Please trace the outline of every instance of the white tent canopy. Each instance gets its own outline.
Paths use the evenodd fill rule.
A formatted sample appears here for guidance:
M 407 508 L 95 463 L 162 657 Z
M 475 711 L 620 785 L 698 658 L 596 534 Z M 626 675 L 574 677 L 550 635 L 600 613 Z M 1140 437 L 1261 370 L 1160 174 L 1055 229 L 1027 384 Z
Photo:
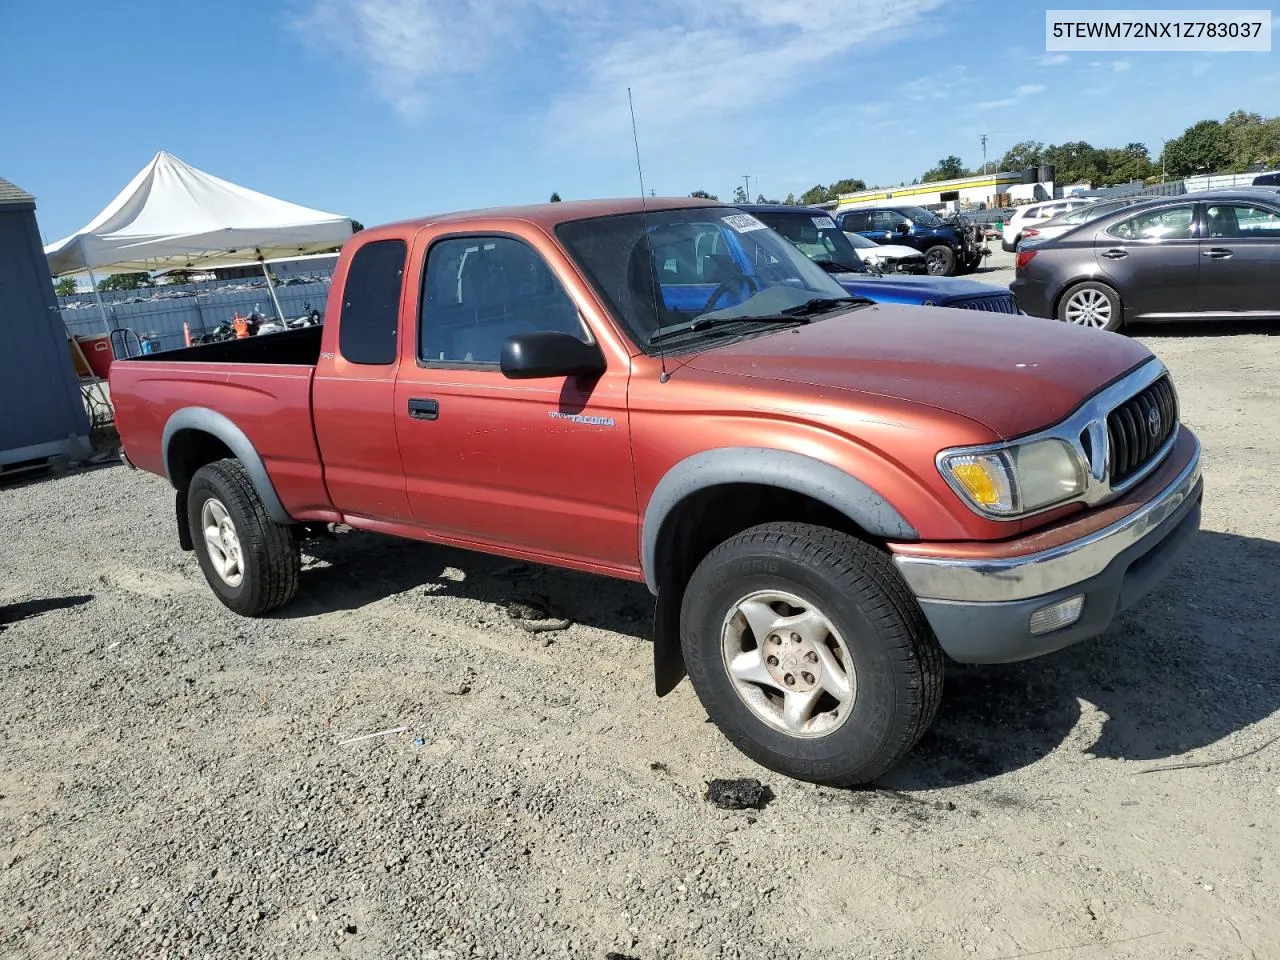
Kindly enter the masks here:
M 350 219 L 284 201 L 223 180 L 195 168 L 162 150 L 95 219 L 77 233 L 44 247 L 52 276 L 93 271 L 136 272 L 237 265 L 320 251 L 340 245 L 352 232 Z

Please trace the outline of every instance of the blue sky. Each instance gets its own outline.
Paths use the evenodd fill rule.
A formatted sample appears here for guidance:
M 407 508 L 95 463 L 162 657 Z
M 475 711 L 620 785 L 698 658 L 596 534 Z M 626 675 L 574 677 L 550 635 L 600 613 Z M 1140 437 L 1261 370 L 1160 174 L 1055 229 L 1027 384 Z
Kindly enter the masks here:
M 236 0 L 196 7 L 155 0 L 49 0 L 4 3 L 0 51 L 0 174 L 37 195 L 41 229 L 51 241 L 86 224 L 161 148 L 213 174 L 289 200 L 376 223 L 434 211 L 545 200 L 554 189 L 567 198 L 634 194 L 637 189 L 625 89 L 634 91 L 646 180 L 661 196 L 705 189 L 727 198 L 746 173 L 757 190 L 775 198 L 847 176 L 884 184 L 910 180 L 951 152 L 977 166 L 984 131 L 992 161 L 1018 139 L 1085 140 L 1101 146 L 1143 140 L 1156 155 L 1161 142 L 1196 120 L 1243 108 L 1271 115 L 1280 112 L 1279 54 L 1044 54 L 1044 9 L 1063 5 L 1009 0 L 651 0 Z M 1166 8 L 1208 6 L 1163 0 Z

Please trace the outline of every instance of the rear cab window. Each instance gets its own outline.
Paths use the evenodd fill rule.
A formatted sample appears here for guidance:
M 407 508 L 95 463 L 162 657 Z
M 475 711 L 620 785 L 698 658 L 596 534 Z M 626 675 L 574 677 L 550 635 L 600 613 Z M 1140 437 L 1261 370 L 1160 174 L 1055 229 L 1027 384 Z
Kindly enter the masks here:
M 339 352 L 347 362 L 365 365 L 388 365 L 395 362 L 397 353 L 397 332 L 404 271 L 407 257 L 407 245 L 404 240 L 393 239 L 368 242 L 360 247 L 353 256 L 345 276 L 339 322 Z

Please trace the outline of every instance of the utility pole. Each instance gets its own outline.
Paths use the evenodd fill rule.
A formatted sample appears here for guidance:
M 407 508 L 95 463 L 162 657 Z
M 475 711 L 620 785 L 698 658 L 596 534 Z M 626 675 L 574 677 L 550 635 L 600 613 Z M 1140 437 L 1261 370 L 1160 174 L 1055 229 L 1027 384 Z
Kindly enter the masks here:
M 982 171 L 983 175 L 986 175 L 987 171 L 987 147 L 988 135 L 984 133 L 980 135 L 980 141 L 982 149 L 983 160 Z
M 1161 157 L 1162 163 L 1162 184 L 1166 182 L 1166 177 L 1167 167 L 1166 165 L 1167 139 L 1161 138 L 1162 146 L 1162 153 Z
M 751 201 L 750 187 L 749 185 L 750 175 L 744 175 L 744 181 L 746 192 L 746 202 L 750 203 Z

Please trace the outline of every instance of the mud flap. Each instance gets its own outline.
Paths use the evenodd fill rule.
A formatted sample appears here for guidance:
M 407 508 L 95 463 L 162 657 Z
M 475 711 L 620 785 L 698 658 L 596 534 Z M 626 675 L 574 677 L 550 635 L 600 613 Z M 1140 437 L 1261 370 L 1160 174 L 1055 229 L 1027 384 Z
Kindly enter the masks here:
M 193 551 L 194 547 L 187 509 L 187 496 L 188 490 L 175 490 L 175 510 L 178 532 L 178 540 L 180 548 L 184 551 Z
M 655 602 L 653 647 L 654 651 L 654 679 L 656 696 L 662 697 L 671 692 L 686 675 L 680 639 L 679 621 L 682 596 L 679 591 L 669 584 L 660 588 Z

